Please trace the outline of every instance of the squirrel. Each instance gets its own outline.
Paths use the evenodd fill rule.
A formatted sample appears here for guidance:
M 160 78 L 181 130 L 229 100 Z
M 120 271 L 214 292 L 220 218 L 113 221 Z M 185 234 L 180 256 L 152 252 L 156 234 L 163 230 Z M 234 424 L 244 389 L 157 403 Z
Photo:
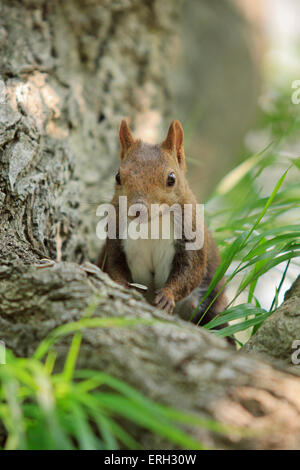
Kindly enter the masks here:
M 147 288 L 146 299 L 155 306 L 171 314 L 173 311 L 188 321 L 194 313 L 192 321 L 203 326 L 226 308 L 226 300 L 223 290 L 203 317 L 203 314 L 213 299 L 223 286 L 223 280 L 218 284 L 207 298 L 202 302 L 197 311 L 195 310 L 206 292 L 220 262 L 219 252 L 216 243 L 207 227 L 203 223 L 203 245 L 200 249 L 188 250 L 185 245 L 185 239 L 176 239 L 171 235 L 169 239 L 141 239 L 123 239 L 117 228 L 116 238 L 108 237 L 98 259 L 98 266 L 108 273 L 113 280 L 129 288 L 132 283 L 144 284 Z M 116 210 L 117 227 L 120 221 L 118 214 L 120 196 L 127 196 L 128 205 L 137 204 L 143 205 L 148 209 L 153 204 L 179 204 L 182 209 L 188 204 L 195 208 L 196 200 L 186 178 L 186 165 L 184 147 L 184 134 L 182 126 L 178 120 L 174 120 L 170 125 L 166 139 L 161 144 L 152 145 L 134 138 L 126 120 L 122 120 L 119 131 L 121 148 L 120 157 L 121 163 L 115 178 L 115 191 L 111 203 Z M 126 214 L 129 221 L 140 215 L 140 210 L 133 217 Z M 195 211 L 193 211 L 193 227 L 195 227 Z

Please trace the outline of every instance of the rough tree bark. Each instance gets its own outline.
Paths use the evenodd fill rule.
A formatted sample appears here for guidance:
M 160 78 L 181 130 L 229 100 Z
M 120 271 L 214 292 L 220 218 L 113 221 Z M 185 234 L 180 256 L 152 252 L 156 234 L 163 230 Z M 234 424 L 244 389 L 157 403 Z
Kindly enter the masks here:
M 244 351 L 252 351 L 262 356 L 276 361 L 280 361 L 283 367 L 292 367 L 293 371 L 300 371 L 300 367 L 298 363 L 291 366 L 291 356 L 299 347 L 300 343 L 295 343 L 300 340 L 300 275 L 291 287 L 286 293 L 284 301 L 274 314 L 267 319 L 256 333 L 247 343 L 244 347 Z M 300 357 L 296 353 L 295 362 L 300 361 Z
M 115 130 L 121 116 L 135 114 L 138 125 L 141 116 L 155 123 L 170 109 L 167 75 L 176 25 L 175 3 L 170 0 L 85 1 L 45 2 L 41 0 L 8 1 L 0 0 L 0 52 L 1 76 L 7 93 L 0 104 L 0 143 L 1 147 L 0 190 L 1 225 L 0 230 L 0 338 L 19 356 L 30 356 L 42 339 L 57 326 L 79 319 L 97 292 L 102 297 L 95 316 L 155 319 L 153 324 L 140 324 L 125 328 L 89 329 L 84 331 L 78 366 L 104 370 L 119 378 L 124 379 L 155 400 L 210 417 L 224 423 L 242 426 L 252 432 L 223 437 L 207 430 L 190 429 L 205 445 L 223 448 L 298 448 L 300 444 L 300 378 L 245 352 L 235 352 L 216 336 L 176 318 L 169 317 L 148 305 L 137 292 L 124 290 L 99 271 L 92 273 L 90 269 L 78 264 L 86 255 L 87 242 L 93 257 L 95 253 L 94 218 L 89 214 L 108 192 L 107 181 L 117 153 Z M 140 430 L 139 441 L 149 448 L 166 447 L 169 443 L 156 442 L 154 437 Z M 61 258 L 69 261 L 42 268 L 37 264 L 41 257 Z M 59 355 L 59 364 L 63 362 L 70 338 L 65 337 L 56 345 Z M 246 348 L 255 349 L 252 342 Z
M 211 417 L 222 423 L 244 428 L 248 433 L 235 433 L 223 436 L 205 430 L 189 429 L 193 434 L 209 447 L 226 448 L 300 448 L 300 379 L 246 353 L 236 352 L 229 347 L 224 340 L 206 331 L 179 319 L 170 317 L 147 304 L 138 292 L 126 290 L 116 284 L 105 274 L 100 271 L 93 274 L 88 272 L 89 268 L 70 263 L 60 263 L 48 268 L 28 267 L 8 263 L 1 268 L 0 299 L 0 334 L 8 347 L 21 356 L 31 355 L 42 339 L 59 325 L 80 319 L 84 310 L 96 294 L 100 295 L 100 303 L 94 315 L 107 318 L 122 317 L 128 319 L 156 320 L 153 324 L 140 324 L 119 328 L 87 329 L 83 331 L 83 343 L 79 354 L 78 367 L 105 371 L 135 386 L 147 396 L 162 403 L 198 414 Z M 137 436 L 141 444 L 151 449 L 169 447 L 170 443 L 157 441 L 152 435 L 140 430 Z M 62 364 L 68 349 L 70 337 L 65 337 L 57 343 L 58 365 Z
M 162 117 L 171 112 L 167 77 L 173 57 L 176 20 L 176 3 L 169 0 L 152 0 L 145 2 L 134 0 L 110 1 L 70 0 L 66 2 L 38 0 L 0 0 L 0 74 L 6 90 L 5 99 L 0 100 L 0 142 L 1 148 L 0 193 L 1 224 L 0 231 L 0 258 L 14 257 L 32 262 L 41 255 L 55 257 L 58 237 L 63 245 L 62 255 L 65 260 L 81 260 L 89 252 L 89 256 L 95 257 L 100 244 L 95 235 L 97 204 L 110 197 L 110 185 L 113 181 L 113 167 L 117 165 L 118 155 L 117 128 L 123 116 L 134 116 L 137 134 L 141 131 L 142 123 L 155 133 Z

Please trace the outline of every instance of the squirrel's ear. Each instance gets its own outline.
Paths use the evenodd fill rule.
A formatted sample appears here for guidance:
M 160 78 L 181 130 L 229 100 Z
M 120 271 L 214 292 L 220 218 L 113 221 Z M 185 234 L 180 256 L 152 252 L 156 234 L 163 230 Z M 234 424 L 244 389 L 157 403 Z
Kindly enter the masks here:
M 183 129 L 181 123 L 177 120 L 173 120 L 169 128 L 167 136 L 162 145 L 163 148 L 171 152 L 175 150 L 178 162 L 184 170 L 186 166 L 185 162 L 184 143 L 184 134 Z
M 122 120 L 120 125 L 119 134 L 121 146 L 121 160 L 125 154 L 126 151 L 133 145 L 135 141 L 131 133 L 130 129 L 126 120 Z

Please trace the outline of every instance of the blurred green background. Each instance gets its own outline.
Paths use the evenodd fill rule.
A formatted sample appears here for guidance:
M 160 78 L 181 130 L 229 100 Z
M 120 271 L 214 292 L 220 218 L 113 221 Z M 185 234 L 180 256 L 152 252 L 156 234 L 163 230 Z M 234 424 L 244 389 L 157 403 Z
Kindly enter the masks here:
M 275 0 L 197 1 L 183 1 L 182 30 L 182 43 L 178 60 L 181 64 L 173 80 L 176 114 L 182 121 L 185 129 L 189 176 L 190 181 L 199 201 L 206 202 L 206 216 L 210 226 L 215 232 L 220 246 L 225 245 L 224 237 L 230 234 L 220 230 L 220 225 L 230 224 L 234 217 L 242 217 L 238 207 L 244 206 L 249 218 L 253 217 L 250 207 L 261 199 L 270 195 L 281 175 L 300 154 L 300 104 L 293 103 L 293 94 L 297 91 L 295 81 L 300 78 L 300 3 L 296 0 Z M 299 172 L 294 164 L 286 176 L 283 188 L 291 187 L 288 201 L 278 207 L 269 227 L 299 222 L 300 211 Z M 285 268 L 283 263 L 276 266 L 260 277 L 254 290 L 261 307 L 269 308 Z M 292 259 L 278 297 L 280 303 L 283 299 L 283 294 L 299 273 L 299 265 Z M 236 297 L 236 289 L 241 281 L 242 273 L 237 275 L 227 287 L 227 295 L 230 301 Z M 233 303 L 237 304 L 247 300 L 248 288 Z M 234 260 L 227 272 L 227 276 L 231 275 L 236 265 Z M 239 229 L 244 230 L 251 221 L 246 219 Z M 251 161 L 252 156 L 261 153 L 259 157 Z M 227 214 L 224 207 L 231 208 Z

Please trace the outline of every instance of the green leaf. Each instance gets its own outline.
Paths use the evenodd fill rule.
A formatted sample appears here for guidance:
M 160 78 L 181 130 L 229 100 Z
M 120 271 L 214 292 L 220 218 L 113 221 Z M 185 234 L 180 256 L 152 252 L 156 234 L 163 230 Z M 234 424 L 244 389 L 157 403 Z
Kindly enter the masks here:
M 225 323 L 247 317 L 253 315 L 258 318 L 260 316 L 265 316 L 266 310 L 254 306 L 254 305 L 247 303 L 249 304 L 241 304 L 227 309 L 223 312 L 214 318 L 204 326 L 204 328 L 213 329 L 224 324 Z M 226 329 L 224 328 L 222 331 Z

